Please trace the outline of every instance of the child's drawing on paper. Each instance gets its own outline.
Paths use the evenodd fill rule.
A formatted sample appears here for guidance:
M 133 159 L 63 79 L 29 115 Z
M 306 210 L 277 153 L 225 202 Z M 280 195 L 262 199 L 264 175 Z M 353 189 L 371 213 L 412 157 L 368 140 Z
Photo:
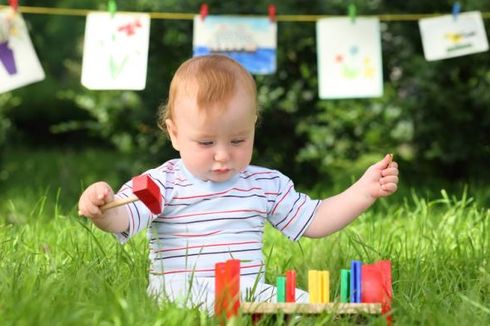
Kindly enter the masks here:
M 488 50 L 488 43 L 481 13 L 476 11 L 472 12 L 461 13 L 455 17 L 451 15 L 445 15 L 437 17 L 427 18 L 419 20 L 419 25 L 425 58 L 429 61 L 437 60 L 461 56 L 486 51 Z
M 373 59 L 369 55 L 363 56 L 358 46 L 353 44 L 346 53 L 338 53 L 335 57 L 335 64 L 338 65 L 339 72 L 344 78 L 352 80 L 358 78 L 374 79 L 375 75 L 375 68 L 373 63 Z
M 319 20 L 317 24 L 317 43 L 319 83 L 319 95 L 321 99 L 336 98 L 353 98 L 382 96 L 383 92 L 381 49 L 379 20 L 370 18 L 357 18 L 354 23 L 348 18 L 330 18 Z
M 146 76 L 150 20 L 148 15 L 142 14 L 116 14 L 112 16 L 108 13 L 92 13 L 87 16 L 82 73 L 82 84 L 90 89 L 130 89 L 139 90 L 144 89 L 146 82 Z
M 21 15 L 10 8 L 7 8 L 0 11 L 0 92 L 6 92 L 25 85 L 42 80 L 45 76 L 33 47 L 24 21 Z
M 249 71 L 254 74 L 270 74 L 275 72 L 276 68 L 277 28 L 276 23 L 271 21 L 268 17 L 258 18 L 223 16 L 207 16 L 204 20 L 199 16 L 195 16 L 194 21 L 194 27 L 193 48 L 194 56 L 206 55 L 212 53 L 221 53 L 229 56 L 241 63 Z

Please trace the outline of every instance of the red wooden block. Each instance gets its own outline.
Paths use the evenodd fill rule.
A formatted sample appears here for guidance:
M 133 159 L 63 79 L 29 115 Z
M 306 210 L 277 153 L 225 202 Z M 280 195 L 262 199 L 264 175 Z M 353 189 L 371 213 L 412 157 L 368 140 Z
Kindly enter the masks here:
M 391 310 L 391 303 L 393 294 L 392 287 L 391 264 L 390 260 L 384 260 L 371 264 L 362 264 L 361 295 L 361 303 L 382 303 L 382 314 L 388 314 Z M 391 324 L 391 316 L 387 316 L 388 323 Z
M 219 317 L 226 311 L 227 302 L 226 293 L 226 275 L 227 277 L 226 270 L 226 263 L 216 263 L 215 266 L 215 301 L 214 305 L 215 315 Z
M 226 313 L 227 318 L 231 318 L 232 316 L 237 315 L 240 305 L 240 260 L 233 259 L 226 262 L 226 268 L 228 300 L 228 305 Z
M 295 298 L 296 280 L 296 274 L 294 270 L 291 270 L 286 272 L 286 302 L 295 302 Z
M 156 214 L 160 214 L 162 209 L 162 197 L 160 193 L 160 189 L 156 183 L 152 180 L 150 176 L 145 174 L 145 175 L 136 176 L 132 179 L 133 187 L 133 192 L 149 209 L 152 213 Z

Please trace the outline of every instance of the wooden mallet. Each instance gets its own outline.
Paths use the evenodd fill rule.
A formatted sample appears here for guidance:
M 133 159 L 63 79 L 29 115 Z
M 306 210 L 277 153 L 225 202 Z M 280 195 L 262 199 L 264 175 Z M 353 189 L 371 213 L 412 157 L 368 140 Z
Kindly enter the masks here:
M 162 209 L 162 197 L 160 193 L 160 189 L 156 183 L 152 180 L 150 176 L 145 174 L 139 176 L 133 177 L 132 181 L 133 187 L 133 194 L 135 195 L 129 197 L 120 199 L 116 199 L 112 201 L 101 207 L 101 210 L 104 211 L 108 209 L 120 206 L 139 200 L 144 203 L 151 212 L 155 214 L 160 214 Z

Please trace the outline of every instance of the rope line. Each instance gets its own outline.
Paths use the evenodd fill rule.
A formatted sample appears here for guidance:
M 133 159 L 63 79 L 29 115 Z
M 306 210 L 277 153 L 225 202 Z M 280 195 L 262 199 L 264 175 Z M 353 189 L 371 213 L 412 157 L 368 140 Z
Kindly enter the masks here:
M 49 15 L 72 16 L 85 16 L 89 13 L 94 12 L 107 12 L 104 10 L 92 10 L 84 9 L 62 8 L 42 7 L 20 6 L 17 9 L 24 14 L 40 14 Z M 449 13 L 419 14 L 391 14 L 369 15 L 360 15 L 357 17 L 377 17 L 381 21 L 416 21 L 423 18 L 434 17 L 440 16 L 444 14 L 452 14 L 448 12 Z M 276 15 L 276 21 L 281 22 L 315 22 L 322 18 L 345 17 L 341 15 Z M 197 10 L 195 13 L 183 13 L 161 12 L 154 12 L 148 13 L 151 19 L 172 20 L 193 20 L 194 16 L 200 14 Z M 490 12 L 482 12 L 482 19 L 490 19 Z M 146 13 L 144 12 L 117 11 L 120 13 Z M 239 16 L 262 17 L 265 15 L 240 15 Z M 9 7 L 6 5 L 0 5 L 0 8 L 4 8 Z

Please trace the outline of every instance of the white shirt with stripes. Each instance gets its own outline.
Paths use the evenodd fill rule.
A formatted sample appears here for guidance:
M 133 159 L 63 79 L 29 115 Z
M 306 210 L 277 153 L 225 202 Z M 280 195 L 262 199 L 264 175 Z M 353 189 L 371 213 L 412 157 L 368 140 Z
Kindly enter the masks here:
M 127 205 L 129 216 L 129 230 L 116 235 L 122 244 L 140 231 L 147 229 L 150 247 L 150 276 L 162 275 L 166 278 L 172 276 L 214 277 L 214 264 L 231 259 L 241 259 L 241 276 L 259 277 L 262 281 L 265 271 L 264 260 L 262 255 L 264 226 L 266 221 L 290 239 L 297 242 L 312 221 L 320 200 L 312 200 L 308 195 L 295 191 L 293 182 L 279 171 L 251 165 L 241 172 L 225 182 L 219 183 L 198 179 L 189 172 L 180 159 L 174 159 L 145 172 L 159 185 L 164 209 L 161 214 L 154 215 L 140 200 Z M 129 180 L 115 196 L 121 198 L 132 196 L 132 184 Z

